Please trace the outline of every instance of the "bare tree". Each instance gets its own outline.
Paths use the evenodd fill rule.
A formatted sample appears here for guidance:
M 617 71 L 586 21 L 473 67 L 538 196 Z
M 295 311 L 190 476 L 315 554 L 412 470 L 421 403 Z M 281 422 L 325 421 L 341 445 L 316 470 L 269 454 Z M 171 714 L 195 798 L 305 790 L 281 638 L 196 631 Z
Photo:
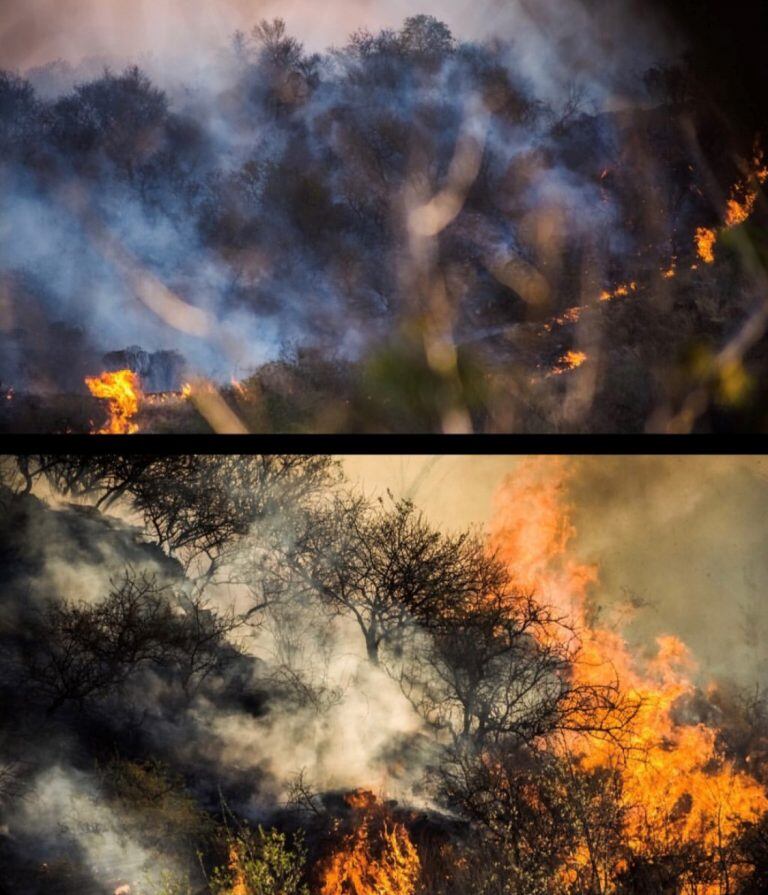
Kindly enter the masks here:
M 117 456 L 104 454 L 97 456 L 70 455 L 18 457 L 18 464 L 30 487 L 35 480 L 44 477 L 58 493 L 92 500 L 97 508 L 105 511 L 119 503 L 138 514 L 159 545 L 181 561 L 187 571 L 196 571 L 203 582 L 208 582 L 231 556 L 233 546 L 252 531 L 255 525 L 311 499 L 326 489 L 338 476 L 338 463 L 328 456 L 267 455 L 245 456 Z
M 317 514 L 294 546 L 290 562 L 300 581 L 309 586 L 334 612 L 351 616 L 357 623 L 364 638 L 368 659 L 378 665 L 383 644 L 396 653 L 401 649 L 403 634 L 415 622 L 427 629 L 434 628 L 451 608 L 476 599 L 492 585 L 501 568 L 489 562 L 481 541 L 467 532 L 456 535 L 446 534 L 432 527 L 410 500 L 395 500 L 390 496 L 389 502 L 382 499 L 373 505 L 358 497 L 343 496 L 335 499 L 329 508 Z
M 222 668 L 227 655 L 227 637 L 240 624 L 232 614 L 220 615 L 200 601 L 158 584 L 153 576 L 135 573 L 128 568 L 120 580 L 114 580 L 106 598 L 97 604 L 50 601 L 33 619 L 21 649 L 21 684 L 28 687 L 51 715 L 67 703 L 83 706 L 87 701 L 104 699 L 121 688 L 143 668 L 171 671 L 185 688 L 196 686 L 211 673 Z
M 573 678 L 572 663 L 579 647 L 574 633 L 531 593 L 515 589 L 505 568 L 493 557 L 486 557 L 487 566 L 495 569 L 494 581 L 484 580 L 485 587 L 476 593 L 473 600 L 450 607 L 431 636 L 422 639 L 408 652 L 399 674 L 404 694 L 434 729 L 448 732 L 456 748 L 481 748 L 490 743 L 533 744 L 536 740 L 566 731 L 598 734 L 620 738 L 638 705 L 622 697 L 617 682 L 586 684 Z

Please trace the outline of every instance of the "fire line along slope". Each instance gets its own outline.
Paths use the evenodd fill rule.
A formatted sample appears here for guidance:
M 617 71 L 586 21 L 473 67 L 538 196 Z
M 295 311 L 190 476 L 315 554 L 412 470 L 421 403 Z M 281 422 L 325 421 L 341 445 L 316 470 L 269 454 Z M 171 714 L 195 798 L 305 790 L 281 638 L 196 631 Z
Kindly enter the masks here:
M 257 21 L 171 79 L 151 67 L 114 66 L 73 79 L 60 64 L 0 75 L 0 139 L 9 228 L 0 248 L 4 308 L 0 427 L 4 431 L 100 431 L 109 409 L 88 393 L 86 381 L 120 369 L 134 372 L 145 397 L 126 431 L 249 431 L 620 432 L 755 431 L 765 426 L 765 152 L 758 123 L 736 104 L 730 121 L 700 52 L 662 16 L 639 19 L 632 6 L 568 3 L 569 17 L 548 0 L 537 12 L 521 10 L 489 40 L 465 34 L 430 15 L 415 15 L 387 30 L 358 29 L 323 53 L 308 50 L 281 19 Z M 200 401 L 172 398 L 195 380 Z

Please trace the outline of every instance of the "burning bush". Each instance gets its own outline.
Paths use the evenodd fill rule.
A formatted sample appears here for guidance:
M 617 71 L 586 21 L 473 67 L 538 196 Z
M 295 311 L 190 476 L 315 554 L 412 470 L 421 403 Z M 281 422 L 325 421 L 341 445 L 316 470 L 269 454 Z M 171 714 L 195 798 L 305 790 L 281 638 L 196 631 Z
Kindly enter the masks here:
M 139 427 L 131 420 L 138 412 L 141 393 L 138 376 L 133 371 L 126 369 L 112 372 L 104 372 L 98 377 L 88 377 L 85 382 L 91 394 L 98 398 L 107 400 L 110 420 L 102 427 L 97 430 L 97 434 L 135 434 Z
M 325 862 L 321 875 L 320 895 L 415 895 L 420 872 L 419 856 L 404 825 L 391 817 L 387 809 L 370 791 L 358 791 L 347 796 L 346 801 L 351 811 L 352 830 L 344 835 L 340 845 Z

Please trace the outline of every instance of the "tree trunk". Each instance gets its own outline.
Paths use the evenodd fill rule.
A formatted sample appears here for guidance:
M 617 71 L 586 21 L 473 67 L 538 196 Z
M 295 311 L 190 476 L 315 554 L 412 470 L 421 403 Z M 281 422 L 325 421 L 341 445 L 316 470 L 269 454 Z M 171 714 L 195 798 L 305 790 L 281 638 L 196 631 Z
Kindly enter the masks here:
M 368 629 L 365 634 L 367 655 L 369 660 L 373 665 L 378 666 L 379 664 L 379 655 L 378 651 L 379 643 L 375 631 L 372 629 Z

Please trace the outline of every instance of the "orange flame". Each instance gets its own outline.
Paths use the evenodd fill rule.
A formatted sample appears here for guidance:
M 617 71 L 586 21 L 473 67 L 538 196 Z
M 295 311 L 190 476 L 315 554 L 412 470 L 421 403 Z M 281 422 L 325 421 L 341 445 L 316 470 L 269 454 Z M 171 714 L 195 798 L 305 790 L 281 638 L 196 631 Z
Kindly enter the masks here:
M 673 712 L 681 697 L 695 692 L 691 674 L 696 669 L 685 645 L 672 635 L 658 638 L 656 656 L 641 669 L 633 658 L 625 640 L 617 631 L 589 624 L 588 590 L 598 581 L 598 567 L 580 561 L 571 553 L 575 531 L 567 498 L 567 487 L 572 470 L 565 459 L 540 458 L 528 460 L 497 491 L 490 543 L 510 566 L 522 586 L 535 588 L 542 601 L 551 605 L 580 632 L 581 647 L 573 668 L 577 683 L 610 683 L 618 677 L 623 694 L 641 706 L 627 729 L 629 750 L 598 736 L 582 733 L 563 740 L 561 747 L 586 769 L 600 767 L 618 769 L 623 782 L 622 803 L 626 811 L 626 842 L 641 855 L 670 841 L 703 845 L 733 881 L 740 868 L 728 866 L 728 845 L 735 839 L 740 821 L 756 819 L 768 809 L 768 797 L 762 786 L 721 754 L 716 743 L 717 731 L 700 723 L 683 723 Z M 715 884 L 702 891 L 719 894 L 723 887 Z M 578 853 L 570 864 L 579 864 Z
M 138 430 L 138 425 L 130 421 L 138 412 L 141 393 L 138 375 L 129 369 L 105 372 L 98 377 L 86 377 L 85 383 L 93 396 L 108 401 L 109 418 L 105 426 L 97 430 L 96 434 L 135 434 Z
M 723 225 L 720 232 L 729 230 L 746 222 L 752 214 L 759 195 L 759 186 L 768 181 L 768 166 L 764 162 L 762 150 L 758 147 L 755 151 L 749 175 L 734 185 L 726 204 L 726 210 Z M 694 238 L 699 258 L 708 264 L 714 263 L 714 246 L 719 235 L 717 230 L 699 227 Z
M 674 256 L 670 261 L 668 267 L 661 270 L 661 274 L 664 279 L 673 279 L 676 275 L 676 270 L 677 260 Z
M 698 255 L 701 260 L 708 264 L 714 263 L 714 246 L 717 239 L 717 234 L 714 230 L 709 228 L 700 227 L 696 229 L 694 238 Z
M 361 790 L 348 796 L 346 800 L 350 808 L 361 815 L 356 828 L 344 838 L 342 845 L 327 861 L 324 868 L 320 895 L 414 895 L 420 872 L 420 859 L 405 826 L 391 819 L 386 810 L 369 791 Z
M 232 875 L 232 884 L 227 895 L 248 895 L 248 889 L 245 876 L 245 872 L 243 868 L 243 857 L 236 844 L 232 844 L 229 849 L 228 864 L 229 869 Z
M 564 373 L 577 368 L 584 364 L 588 358 L 586 352 L 575 350 L 570 350 L 558 359 L 556 367 L 551 371 L 551 375 L 560 375 Z
M 599 297 L 600 301 L 609 301 L 618 297 L 626 297 L 632 292 L 636 292 L 638 287 L 635 281 L 625 284 L 621 284 L 613 289 L 612 291 L 604 290 Z

